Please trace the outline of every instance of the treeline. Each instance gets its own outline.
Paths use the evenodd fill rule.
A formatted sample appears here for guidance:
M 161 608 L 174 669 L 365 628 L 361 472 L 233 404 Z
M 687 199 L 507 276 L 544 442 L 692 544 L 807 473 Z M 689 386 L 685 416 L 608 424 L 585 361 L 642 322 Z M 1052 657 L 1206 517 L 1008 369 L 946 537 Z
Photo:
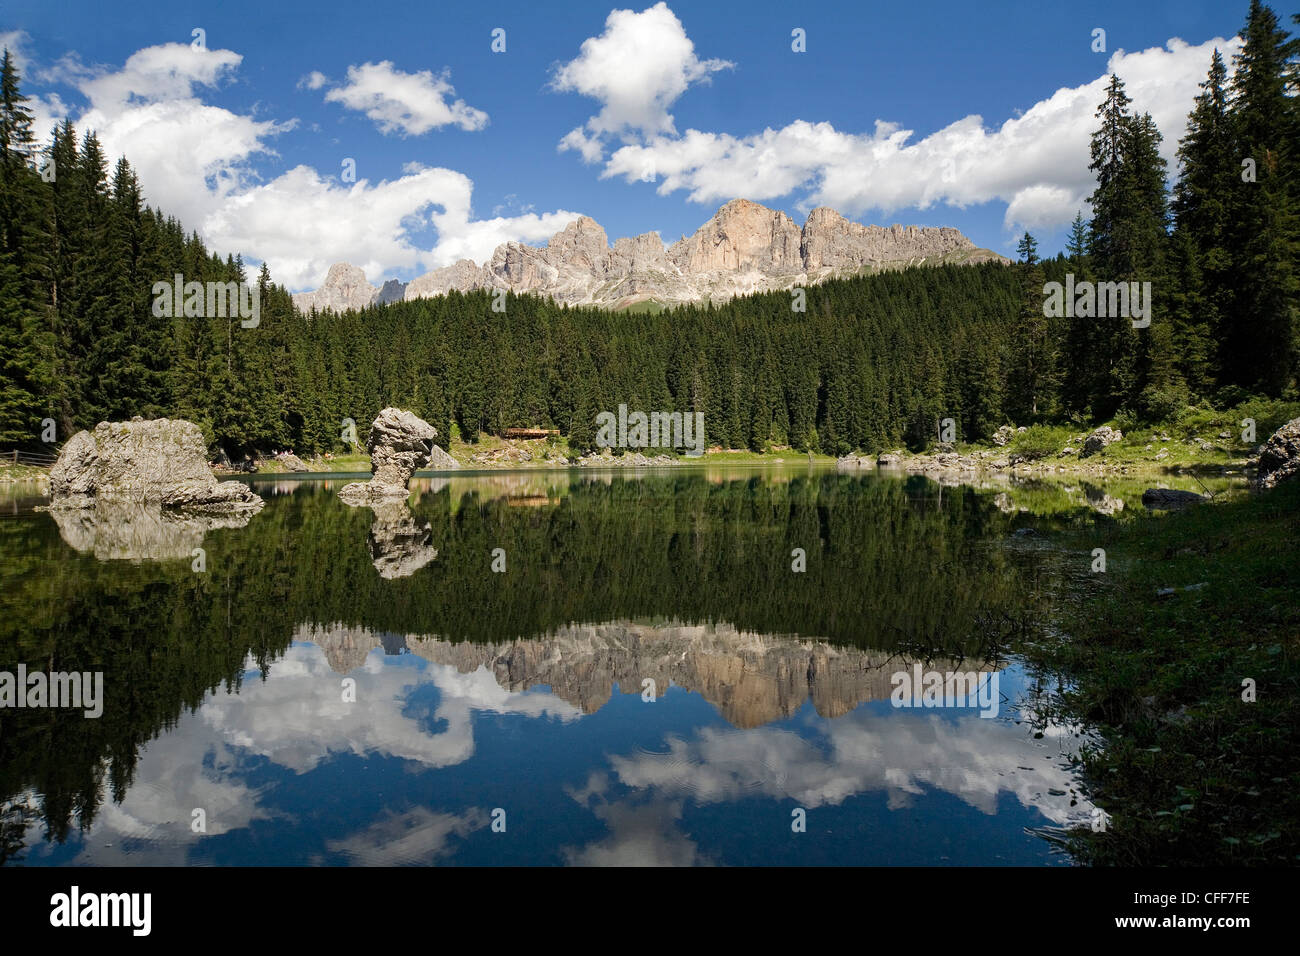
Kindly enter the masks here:
M 1300 42 L 1282 29 L 1270 8 L 1253 0 L 1231 78 L 1221 54 L 1216 49 L 1179 146 L 1177 179 L 1170 193 L 1166 165 L 1158 152 L 1162 137 L 1149 113 L 1138 113 L 1117 76 L 1111 76 L 1091 145 L 1091 166 L 1098 183 L 1091 197 L 1092 221 L 1076 216 L 1066 253 L 1039 269 L 1032 236 L 1022 238 L 1019 255 L 1026 268 L 1022 334 L 1013 339 L 1009 415 L 1017 420 L 1074 413 L 1099 421 L 1123 409 L 1157 421 L 1202 398 L 1233 406 L 1250 394 L 1294 396 L 1300 337 Z M 1043 281 L 1061 281 L 1068 271 L 1080 282 L 1151 282 L 1154 301 L 1150 326 L 1139 330 L 1125 317 L 1055 320 L 1043 318 Z
M 36 445 L 46 418 L 57 421 L 59 440 L 105 419 L 166 415 L 192 419 L 231 456 L 278 447 L 309 453 L 341 448 L 344 418 L 364 428 L 385 404 L 409 408 L 434 424 L 445 443 L 454 425 L 467 441 L 514 426 L 558 427 L 578 450 L 593 448 L 599 411 L 702 411 L 709 443 L 758 450 L 777 445 L 834 453 L 928 443 L 949 416 L 963 439 L 984 439 L 1003 422 L 1102 421 L 1121 411 L 1158 420 L 1202 399 L 1230 406 L 1253 394 L 1294 396 L 1300 323 L 1299 47 L 1268 7 L 1253 1 L 1232 75 L 1217 51 L 1191 115 L 1172 192 L 1155 122 L 1133 107 L 1119 79 L 1112 76 L 1092 143 L 1093 219 L 1076 218 L 1066 253 L 1041 263 L 1028 233 L 1017 265 L 922 269 L 835 281 L 807 290 L 806 312 L 794 312 L 790 293 L 773 293 L 649 314 L 567 308 L 529 296 L 508 296 L 502 313 L 485 291 L 379 306 L 346 314 L 301 315 L 262 267 L 259 325 L 243 329 L 237 319 L 157 318 L 151 313 L 152 284 L 181 272 L 186 281 L 245 281 L 241 260 L 216 256 L 175 221 L 145 206 L 133 171 L 122 159 L 111 174 L 93 132 L 80 137 L 66 121 L 43 151 L 36 148 L 16 71 L 5 53 L 0 107 L 0 445 Z M 1153 300 L 1150 327 L 1135 329 L 1129 318 L 1045 317 L 1043 286 L 1069 273 L 1079 282 L 1151 282 Z

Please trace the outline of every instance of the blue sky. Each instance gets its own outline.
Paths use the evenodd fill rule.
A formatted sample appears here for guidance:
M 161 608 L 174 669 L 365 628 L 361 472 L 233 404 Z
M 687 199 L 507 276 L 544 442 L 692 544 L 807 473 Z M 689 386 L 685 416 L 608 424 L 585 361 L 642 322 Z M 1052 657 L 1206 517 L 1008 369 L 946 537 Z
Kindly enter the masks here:
M 107 11 L 101 3 L 8 1 L 0 15 L 0 39 L 17 50 L 43 124 L 67 113 L 137 165 L 149 199 L 202 233 L 219 250 L 270 263 L 274 275 L 295 290 L 317 286 L 330 262 L 346 260 L 366 268 L 368 279 L 409 278 L 466 256 L 481 262 L 501 240 L 540 243 L 576 214 L 591 215 L 614 237 L 656 230 L 668 243 L 697 229 L 725 200 L 743 196 L 783 210 L 801 224 L 810 208 L 826 204 L 861 222 L 956 226 L 981 245 L 1009 254 L 1026 226 L 1053 252 L 1090 187 L 1086 150 L 1102 79 L 1113 68 L 1125 79 L 1139 108 L 1152 110 L 1172 152 L 1214 44 L 1232 53 L 1248 4 L 1221 0 L 1073 3 L 701 3 L 635 4 L 623 12 L 611 3 L 140 3 Z M 806 31 L 806 53 L 791 50 L 793 29 Z M 492 52 L 493 29 L 505 29 L 505 53 Z M 1105 29 L 1105 52 L 1093 52 L 1095 28 Z M 344 181 L 344 160 L 356 160 L 356 182 Z M 203 28 L 206 50 L 192 49 L 194 29 Z

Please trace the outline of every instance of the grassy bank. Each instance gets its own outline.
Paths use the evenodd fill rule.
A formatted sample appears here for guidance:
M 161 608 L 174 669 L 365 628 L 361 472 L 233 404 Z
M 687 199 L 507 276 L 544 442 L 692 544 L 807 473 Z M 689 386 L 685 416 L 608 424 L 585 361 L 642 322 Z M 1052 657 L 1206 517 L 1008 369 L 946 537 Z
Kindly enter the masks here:
M 1030 651 L 1031 660 L 1068 681 L 1060 716 L 1083 719 L 1106 738 L 1103 746 L 1085 750 L 1082 760 L 1091 798 L 1111 816 L 1104 831 L 1074 830 L 1066 842 L 1081 861 L 1101 865 L 1295 864 L 1300 861 L 1300 626 L 1300 484 L 1294 482 L 1272 492 L 1121 525 L 1100 526 L 1069 541 L 1079 552 L 1081 573 L 1055 608 L 1060 634 Z M 1098 547 L 1106 550 L 1106 573 L 1090 573 L 1088 555 Z M 1253 681 L 1255 700 L 1244 700 L 1246 680 Z
M 46 478 L 49 472 L 49 468 L 22 464 L 14 464 L 7 460 L 0 459 L 0 483 L 15 483 L 40 480 Z

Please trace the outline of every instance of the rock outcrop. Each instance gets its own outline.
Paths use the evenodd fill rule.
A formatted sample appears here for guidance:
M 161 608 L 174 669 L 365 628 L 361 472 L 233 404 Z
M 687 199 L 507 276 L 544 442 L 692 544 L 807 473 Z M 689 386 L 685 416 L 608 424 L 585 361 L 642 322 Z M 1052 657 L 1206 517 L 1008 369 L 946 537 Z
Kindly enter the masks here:
M 188 421 L 163 419 L 145 420 L 138 417 L 129 422 L 100 422 L 93 431 L 80 431 L 65 444 L 50 474 L 51 509 L 92 507 L 103 503 L 214 511 L 260 510 L 264 501 L 247 486 L 237 481 L 217 482 L 208 465 L 204 438 L 198 426 Z
M 1123 435 L 1121 431 L 1107 426 L 1101 426 L 1088 435 L 1084 442 L 1080 457 L 1087 457 L 1097 453 L 1107 446 L 1122 439 Z
M 376 294 L 374 301 L 377 304 L 387 304 L 404 300 L 407 284 L 395 279 L 391 279 L 386 281 Z
M 1255 484 L 1257 488 L 1266 489 L 1275 487 L 1279 481 L 1300 477 L 1300 418 L 1292 420 L 1277 430 L 1268 440 L 1259 454 Z
M 434 471 L 457 470 L 461 468 L 460 463 L 441 447 L 435 444 L 432 449 L 428 463 L 425 467 Z
M 1193 492 L 1174 489 L 1153 488 L 1144 491 L 1142 497 L 1142 505 L 1150 509 L 1173 510 L 1184 508 L 1190 505 L 1202 503 L 1209 500 L 1209 497 Z
M 414 472 L 429 462 L 437 432 L 433 427 L 411 412 L 389 407 L 382 410 L 373 423 L 367 441 L 367 449 L 371 459 L 372 478 L 369 482 L 350 483 L 340 490 L 339 495 L 348 504 L 363 505 L 378 501 L 406 498 L 409 492 L 409 481 Z
M 948 227 L 925 227 L 894 225 L 887 227 L 862 225 L 846 219 L 833 209 L 819 206 L 810 213 L 801 233 L 801 269 L 812 272 L 822 270 L 857 271 L 884 263 L 908 263 L 951 254 L 983 252 L 982 260 L 996 257 L 985 250 L 978 250 L 959 230 Z
M 802 228 L 785 214 L 742 198 L 727 203 L 693 234 L 666 247 L 656 232 L 616 240 L 611 247 L 604 229 L 590 217 L 579 217 L 539 248 L 516 242 L 503 243 L 482 266 L 466 259 L 414 279 L 404 288 L 406 300 L 485 288 L 540 294 L 564 303 L 620 308 L 648 299 L 667 305 L 704 300 L 725 301 L 733 296 L 816 284 L 836 276 L 946 262 L 1009 261 L 988 250 L 980 249 L 956 229 L 945 227 L 866 226 L 852 222 L 825 206 L 812 211 Z M 293 296 L 298 308 L 342 311 L 392 299 L 399 284 L 391 279 L 380 289 L 370 285 L 361 270 L 341 262 L 331 268 L 321 289 Z

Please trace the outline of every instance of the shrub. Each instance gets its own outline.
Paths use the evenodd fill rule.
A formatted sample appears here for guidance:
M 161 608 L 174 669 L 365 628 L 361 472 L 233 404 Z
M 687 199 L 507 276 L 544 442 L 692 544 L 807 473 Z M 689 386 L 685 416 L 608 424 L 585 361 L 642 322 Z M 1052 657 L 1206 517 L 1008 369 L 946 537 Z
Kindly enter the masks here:
M 1139 400 L 1140 411 L 1148 422 L 1161 423 L 1171 421 L 1186 411 L 1190 402 L 1190 394 L 1183 386 L 1170 386 L 1158 388 L 1148 386 L 1142 393 Z
M 1029 426 L 1026 431 L 1015 436 L 1010 445 L 1011 450 L 1027 460 L 1033 461 L 1057 454 L 1063 446 L 1064 437 L 1061 429 L 1040 425 Z

